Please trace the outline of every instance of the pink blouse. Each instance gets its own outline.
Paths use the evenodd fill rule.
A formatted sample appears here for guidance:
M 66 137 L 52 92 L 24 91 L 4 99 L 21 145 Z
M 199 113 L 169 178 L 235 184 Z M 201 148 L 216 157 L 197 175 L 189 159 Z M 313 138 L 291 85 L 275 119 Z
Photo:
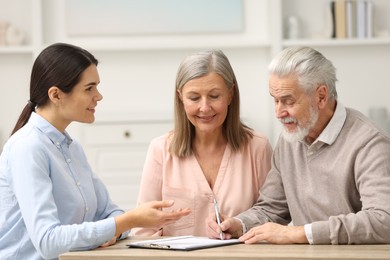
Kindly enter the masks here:
M 187 216 L 170 225 L 165 226 L 161 229 L 136 228 L 131 231 L 135 235 L 144 235 L 149 236 L 153 235 L 170 236 L 189 235 L 206 236 L 206 229 L 205 220 L 210 214 L 214 214 L 213 197 L 218 201 L 220 213 L 229 216 L 234 216 L 248 209 L 258 200 L 259 190 L 262 186 L 269 170 L 272 152 L 272 148 L 267 138 L 259 133 L 254 133 L 254 137 L 249 141 L 245 148 L 237 152 L 233 152 L 228 144 L 226 147 L 214 187 L 211 189 L 194 155 L 183 158 L 172 156 L 168 150 L 170 142 L 169 133 L 159 137 L 151 141 L 145 161 L 138 200 L 138 205 L 153 200 L 175 200 L 174 204 L 171 208 L 163 209 L 168 211 L 180 208 L 191 208 L 192 212 Z

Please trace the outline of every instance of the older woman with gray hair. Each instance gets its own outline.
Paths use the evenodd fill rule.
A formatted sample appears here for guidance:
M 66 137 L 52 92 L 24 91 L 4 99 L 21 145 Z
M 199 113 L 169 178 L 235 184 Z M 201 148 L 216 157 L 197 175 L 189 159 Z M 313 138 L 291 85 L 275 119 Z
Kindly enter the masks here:
M 229 61 L 223 52 L 218 50 L 212 50 L 195 53 L 185 58 L 179 66 L 176 80 L 174 108 L 175 115 L 174 130 L 153 140 L 150 145 L 144 167 L 139 196 L 138 204 L 158 199 L 167 199 L 176 201 L 173 208 L 190 208 L 192 213 L 176 222 L 158 229 L 154 228 L 146 228 L 138 229 L 134 234 L 141 235 L 162 235 L 166 236 L 189 235 L 206 236 L 205 221 L 210 213 L 214 214 L 214 200 L 218 201 L 219 210 L 231 217 L 251 207 L 256 201 L 266 176 L 270 168 L 270 160 L 272 153 L 272 148 L 267 138 L 263 135 L 254 131 L 243 123 L 240 118 L 240 101 L 238 83 Z

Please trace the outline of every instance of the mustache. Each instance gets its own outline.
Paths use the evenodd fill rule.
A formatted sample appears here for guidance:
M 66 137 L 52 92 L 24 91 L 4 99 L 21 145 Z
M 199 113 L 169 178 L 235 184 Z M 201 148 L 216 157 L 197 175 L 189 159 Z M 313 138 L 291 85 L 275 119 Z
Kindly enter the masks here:
M 290 117 L 287 117 L 279 119 L 280 122 L 283 123 L 298 123 L 298 120 L 296 118 Z

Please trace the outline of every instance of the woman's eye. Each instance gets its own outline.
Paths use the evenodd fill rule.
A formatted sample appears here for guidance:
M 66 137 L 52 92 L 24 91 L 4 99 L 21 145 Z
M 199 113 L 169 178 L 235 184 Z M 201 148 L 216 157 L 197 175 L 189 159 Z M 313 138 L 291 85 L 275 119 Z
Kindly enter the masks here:
M 200 98 L 198 97 L 190 97 L 188 98 L 192 101 L 196 101 Z
M 92 91 L 93 87 L 94 86 L 89 86 L 84 89 L 87 91 Z
M 219 95 L 214 95 L 210 96 L 212 99 L 216 99 L 219 98 Z

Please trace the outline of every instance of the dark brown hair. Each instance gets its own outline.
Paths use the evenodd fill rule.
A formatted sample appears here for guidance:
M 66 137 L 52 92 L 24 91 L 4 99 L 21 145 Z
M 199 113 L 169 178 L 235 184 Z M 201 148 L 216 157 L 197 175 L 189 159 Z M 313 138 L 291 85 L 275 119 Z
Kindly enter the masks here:
M 70 44 L 62 43 L 55 43 L 45 48 L 36 59 L 33 65 L 30 80 L 30 98 L 19 117 L 19 118 L 11 134 L 13 134 L 27 123 L 32 113 L 36 107 L 43 106 L 49 101 L 48 91 L 52 86 L 56 86 L 62 91 L 66 93 L 70 93 L 76 84 L 80 81 L 82 72 L 92 64 L 97 65 L 98 63 L 97 59 L 89 52 L 79 47 Z

